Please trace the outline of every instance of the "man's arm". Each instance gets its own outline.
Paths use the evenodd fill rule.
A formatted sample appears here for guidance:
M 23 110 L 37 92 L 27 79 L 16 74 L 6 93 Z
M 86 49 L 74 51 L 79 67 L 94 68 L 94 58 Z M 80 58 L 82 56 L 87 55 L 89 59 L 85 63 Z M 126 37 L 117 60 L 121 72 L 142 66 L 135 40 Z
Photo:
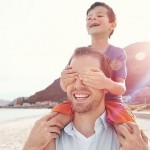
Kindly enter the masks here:
M 30 133 L 29 137 L 26 142 L 24 146 L 23 150 L 45 150 L 45 149 L 47 146 L 48 145 L 54 148 L 55 144 L 54 143 L 54 139 L 59 137 L 60 133 L 60 129 L 63 127 L 62 123 L 55 119 L 51 118 L 52 117 L 50 113 L 49 115 L 47 115 L 41 118 L 40 120 L 36 121 L 36 122 Z M 53 150 L 52 148 L 51 150 Z
M 56 150 L 56 148 L 55 139 L 54 139 L 52 140 L 48 143 L 48 145 L 42 150 Z

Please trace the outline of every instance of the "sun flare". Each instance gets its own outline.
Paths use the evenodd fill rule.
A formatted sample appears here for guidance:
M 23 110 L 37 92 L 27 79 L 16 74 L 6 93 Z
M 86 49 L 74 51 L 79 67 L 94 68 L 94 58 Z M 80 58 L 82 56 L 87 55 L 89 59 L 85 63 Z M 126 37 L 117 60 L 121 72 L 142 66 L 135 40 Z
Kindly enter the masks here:
M 145 59 L 146 57 L 146 53 L 144 52 L 139 52 L 135 55 L 135 59 L 139 61 L 141 61 Z

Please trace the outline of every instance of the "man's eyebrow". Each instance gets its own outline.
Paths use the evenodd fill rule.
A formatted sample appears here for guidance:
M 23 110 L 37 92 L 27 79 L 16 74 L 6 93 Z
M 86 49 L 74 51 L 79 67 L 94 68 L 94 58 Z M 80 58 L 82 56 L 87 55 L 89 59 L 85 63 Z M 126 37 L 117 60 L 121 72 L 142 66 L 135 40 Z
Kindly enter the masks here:
M 99 11 L 101 12 L 97 12 L 97 14 L 100 13 L 105 13 L 103 12 Z

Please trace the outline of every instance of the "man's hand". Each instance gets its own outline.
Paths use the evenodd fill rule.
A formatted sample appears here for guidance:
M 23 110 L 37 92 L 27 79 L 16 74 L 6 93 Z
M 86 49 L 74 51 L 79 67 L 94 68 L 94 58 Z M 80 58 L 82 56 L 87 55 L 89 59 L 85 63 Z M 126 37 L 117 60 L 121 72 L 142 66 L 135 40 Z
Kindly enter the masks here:
M 57 120 L 52 118 L 52 117 L 56 118 L 53 116 L 57 115 L 55 113 L 53 114 L 49 114 L 36 121 L 36 122 L 30 133 L 29 137 L 26 142 L 24 147 L 23 150 L 43 150 L 48 144 L 50 142 L 56 138 L 58 138 L 60 134 L 60 129 L 64 127 L 63 126 L 61 122 Z
M 57 123 L 57 122 L 61 123 L 61 130 L 63 128 L 69 123 L 73 120 L 73 115 L 68 115 L 56 112 L 54 112 L 52 111 L 50 115 L 51 115 L 51 118 L 48 120 L 50 120 Z
M 119 133 L 118 136 L 119 141 L 121 144 L 120 150 L 148 150 L 148 138 L 144 133 L 144 132 L 139 129 L 138 125 L 132 122 L 128 122 L 127 125 L 128 125 L 130 129 L 129 130 L 123 125 L 119 125 L 117 128 L 117 132 Z M 116 124 L 115 126 L 117 126 Z

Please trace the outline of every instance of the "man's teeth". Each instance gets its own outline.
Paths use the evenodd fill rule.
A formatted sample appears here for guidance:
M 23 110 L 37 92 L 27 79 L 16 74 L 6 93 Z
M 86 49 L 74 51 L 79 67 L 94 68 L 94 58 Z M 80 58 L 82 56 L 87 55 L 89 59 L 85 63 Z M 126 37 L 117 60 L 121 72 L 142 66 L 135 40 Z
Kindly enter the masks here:
M 89 95 L 87 94 L 76 94 L 74 95 L 76 99 L 83 99 L 89 97 Z

